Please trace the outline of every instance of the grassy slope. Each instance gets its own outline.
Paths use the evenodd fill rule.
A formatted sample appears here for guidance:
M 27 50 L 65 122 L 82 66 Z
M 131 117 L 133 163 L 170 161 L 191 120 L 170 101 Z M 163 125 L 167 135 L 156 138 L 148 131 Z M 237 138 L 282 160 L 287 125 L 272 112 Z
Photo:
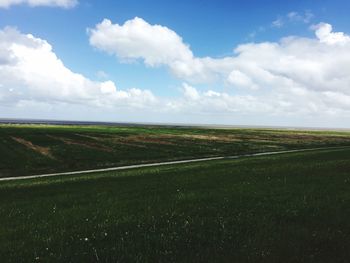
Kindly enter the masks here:
M 229 160 L 107 173 L 85 176 L 67 177 L 0 183 L 0 262 L 9 262 L 185 262 L 350 262 L 350 149 L 302 153 L 238 160 Z
M 110 167 L 138 163 L 212 156 L 231 155 L 253 152 L 270 151 L 296 148 L 338 145 L 350 145 L 350 133 L 334 132 L 282 131 L 274 130 L 232 129 L 211 129 L 156 127 L 117 127 L 95 126 L 59 126 L 37 125 L 0 125 L 0 177 L 36 174 L 54 172 Z

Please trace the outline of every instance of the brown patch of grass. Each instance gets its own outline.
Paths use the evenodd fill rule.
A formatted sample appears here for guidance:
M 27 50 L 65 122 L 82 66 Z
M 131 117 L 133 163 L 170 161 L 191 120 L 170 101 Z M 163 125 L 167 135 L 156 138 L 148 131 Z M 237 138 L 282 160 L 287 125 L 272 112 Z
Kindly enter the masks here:
M 68 145 L 76 145 L 92 149 L 105 151 L 108 152 L 112 152 L 113 150 L 113 149 L 107 146 L 98 144 L 97 143 L 87 142 L 76 141 L 74 140 L 62 137 L 50 135 L 47 136 L 50 137 L 54 139 L 59 140 L 63 142 Z
M 113 140 L 113 142 L 119 145 L 123 145 L 135 147 L 142 148 L 147 148 L 147 146 L 142 144 L 134 143 L 132 143 L 116 139 L 117 140 Z
M 33 143 L 22 138 L 16 137 L 11 137 L 12 139 L 21 144 L 34 151 L 52 159 L 54 159 L 54 157 L 51 152 L 49 147 L 46 147 L 35 145 Z
M 111 135 L 105 135 L 105 134 L 102 136 L 96 136 L 83 134 L 75 133 L 74 135 L 84 138 L 85 138 L 97 141 L 105 141 L 109 139 L 109 138 L 113 138 L 113 136 Z
M 186 134 L 182 135 L 176 135 L 185 138 L 195 139 L 211 141 L 219 141 L 228 142 L 239 141 L 241 140 L 236 138 L 236 137 L 228 135 L 199 135 Z
M 78 136 L 87 138 L 92 139 L 96 141 L 102 142 L 114 145 L 123 145 L 141 148 L 145 148 L 148 146 L 144 145 L 130 142 L 127 140 L 127 137 L 124 137 L 116 135 L 106 135 L 102 137 L 102 136 L 100 137 L 88 135 L 76 134 Z
M 169 140 L 174 139 L 180 140 L 182 139 L 186 140 L 187 139 L 194 139 L 206 141 L 213 141 L 230 142 L 239 141 L 242 139 L 238 139 L 234 136 L 222 135 L 199 135 L 185 134 L 181 135 L 175 134 L 162 134 L 157 136 L 151 135 L 135 135 L 116 139 L 121 143 L 153 143 L 161 145 L 172 145 L 177 144 L 174 142 Z
M 148 136 L 136 135 L 134 136 L 130 136 L 122 140 L 122 141 L 126 142 L 130 142 L 149 143 L 153 143 L 163 145 L 174 145 L 174 143 L 163 139 L 167 138 L 167 136 Z

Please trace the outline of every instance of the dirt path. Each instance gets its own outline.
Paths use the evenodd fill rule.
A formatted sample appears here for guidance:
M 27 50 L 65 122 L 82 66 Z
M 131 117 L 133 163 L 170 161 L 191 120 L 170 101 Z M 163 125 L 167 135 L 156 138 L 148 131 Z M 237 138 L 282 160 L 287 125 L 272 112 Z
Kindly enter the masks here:
M 26 179 L 31 179 L 49 177 L 67 175 L 72 175 L 92 173 L 114 171 L 131 169 L 140 168 L 158 166 L 170 165 L 177 164 L 191 163 L 209 161 L 215 160 L 236 159 L 251 157 L 264 156 L 301 152 L 322 150 L 339 149 L 345 149 L 350 148 L 350 146 L 345 146 L 341 147 L 333 147 L 313 148 L 293 150 L 279 151 L 267 152 L 247 154 L 231 156 L 224 156 L 204 158 L 191 159 L 185 160 L 173 161 L 161 162 L 145 164 L 140 164 L 108 168 L 87 170 L 80 171 L 64 172 L 47 174 L 37 175 L 24 176 L 14 177 L 0 178 L 0 182 L 3 181 L 21 180 Z

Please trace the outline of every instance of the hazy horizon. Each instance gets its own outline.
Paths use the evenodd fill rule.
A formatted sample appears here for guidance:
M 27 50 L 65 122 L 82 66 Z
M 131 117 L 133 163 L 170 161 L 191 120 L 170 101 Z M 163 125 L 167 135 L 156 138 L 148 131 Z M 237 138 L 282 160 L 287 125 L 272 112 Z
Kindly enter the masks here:
M 72 125 L 76 124 L 79 125 L 104 125 L 127 126 L 141 126 L 145 125 L 156 126 L 168 126 L 189 127 L 212 128 L 224 128 L 246 128 L 269 129 L 302 130 L 309 130 L 340 131 L 350 131 L 350 128 L 338 127 L 302 126 L 287 126 L 265 125 L 238 125 L 206 123 L 182 123 L 160 122 L 131 122 L 125 121 L 121 122 L 115 121 L 88 120 L 62 119 L 41 119 L 19 118 L 0 118 L 0 123 L 8 124 L 44 124 L 63 125 L 67 124 Z

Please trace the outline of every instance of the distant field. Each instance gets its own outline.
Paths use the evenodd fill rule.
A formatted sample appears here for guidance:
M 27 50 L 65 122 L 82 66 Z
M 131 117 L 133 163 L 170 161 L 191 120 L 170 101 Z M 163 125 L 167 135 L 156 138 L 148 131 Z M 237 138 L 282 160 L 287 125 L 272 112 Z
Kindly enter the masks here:
M 350 145 L 350 132 L 308 131 L 257 129 L 207 129 L 195 128 L 150 126 L 140 127 L 95 126 L 51 125 L 24 125 L 20 124 L 12 125 L 1 124 L 0 129 L 0 177 L 7 177 L 45 173 L 104 168 L 124 165 L 183 159 L 240 154 L 302 148 Z
M 234 262 L 285 262 L 349 262 L 350 256 L 350 149 L 338 149 L 260 157 L 148 168 L 126 171 L 74 176 L 61 176 L 52 178 L 6 182 L 0 182 L 0 262 Z M 281 136 L 285 133 L 266 131 L 267 136 Z M 58 133 L 54 136 L 64 136 L 62 131 L 54 129 L 49 134 Z M 222 131 L 222 132 L 242 134 L 243 131 Z M 39 137 L 26 135 L 26 139 Z M 31 133 L 29 128 L 23 135 Z

